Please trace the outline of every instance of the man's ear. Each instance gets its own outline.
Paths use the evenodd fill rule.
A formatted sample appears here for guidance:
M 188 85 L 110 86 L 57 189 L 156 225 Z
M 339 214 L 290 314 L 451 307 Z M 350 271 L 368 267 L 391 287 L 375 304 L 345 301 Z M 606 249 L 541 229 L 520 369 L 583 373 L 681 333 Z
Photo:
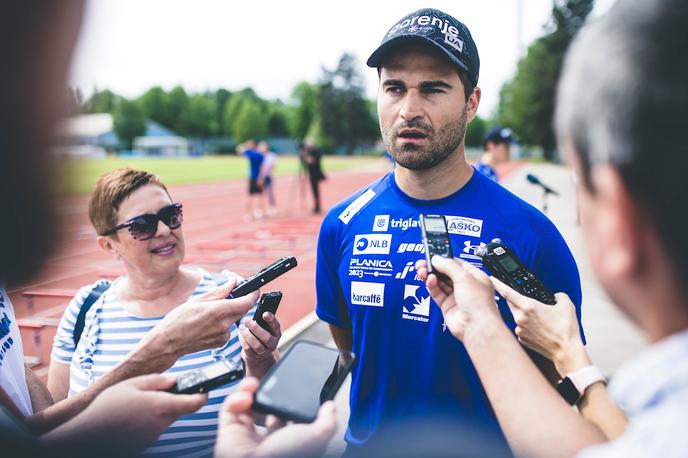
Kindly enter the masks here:
M 599 209 L 595 215 L 602 219 L 595 224 L 597 232 L 596 236 L 601 238 L 599 245 L 606 252 L 599 255 L 605 275 L 615 278 L 629 277 L 637 273 L 643 264 L 643 238 L 647 219 L 642 217 L 643 211 L 635 202 L 622 179 L 617 169 L 609 165 L 597 165 L 591 169 L 591 182 L 594 190 L 594 197 Z
M 476 86 L 466 102 L 467 106 L 467 122 L 471 122 L 475 116 L 477 112 L 479 105 L 481 97 L 481 89 Z

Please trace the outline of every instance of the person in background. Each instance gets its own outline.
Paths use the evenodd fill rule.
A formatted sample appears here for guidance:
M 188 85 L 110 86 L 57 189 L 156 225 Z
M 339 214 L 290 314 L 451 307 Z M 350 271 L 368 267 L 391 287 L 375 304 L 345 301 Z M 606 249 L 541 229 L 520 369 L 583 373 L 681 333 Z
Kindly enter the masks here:
M 173 201 L 166 187 L 158 177 L 147 172 L 130 168 L 122 168 L 101 175 L 95 186 L 89 205 L 89 217 L 98 235 L 96 241 L 101 249 L 122 263 L 126 274 L 114 280 L 87 312 L 84 328 L 77 345 L 74 334 L 75 322 L 85 300 L 98 283 L 83 287 L 65 310 L 55 337 L 47 386 L 56 400 L 77 395 L 103 376 L 126 355 L 146 339 L 147 334 L 161 324 L 180 319 L 184 303 L 196 296 L 206 294 L 221 286 L 212 275 L 201 269 L 183 266 L 185 251 L 182 204 Z M 166 352 L 183 355 L 165 372 L 177 374 L 224 359 L 230 360 L 239 365 L 245 364 L 246 374 L 261 378 L 278 359 L 276 348 L 281 335 L 279 323 L 273 314 L 268 314 L 266 321 L 271 329 L 269 333 L 252 320 L 258 295 L 255 291 L 242 302 L 245 306 L 240 315 L 229 317 L 222 322 L 228 331 L 227 340 L 200 351 L 185 351 L 170 347 Z M 210 391 L 208 401 L 204 409 L 171 426 L 147 452 L 152 453 L 193 453 L 212 450 L 219 406 L 226 395 L 234 390 L 234 386 L 223 386 Z M 226 275 L 236 282 L 238 277 L 229 271 Z M 242 317 L 247 319 L 237 328 Z M 208 326 L 196 322 L 194 326 Z
M 237 146 L 236 149 L 237 154 L 245 156 L 249 161 L 249 170 L 248 193 L 246 204 L 246 219 L 251 220 L 257 220 L 262 218 L 265 213 L 265 209 L 264 200 L 262 195 L 263 189 L 259 182 L 260 171 L 264 158 L 263 154 L 256 149 L 256 144 L 254 140 L 249 140 Z
M 509 161 L 511 145 L 515 140 L 514 134 L 510 128 L 499 126 L 495 126 L 486 133 L 484 140 L 484 152 L 479 162 L 475 163 L 475 168 L 484 175 L 496 182 L 500 181 L 496 169 L 502 164 Z
M 263 161 L 260 170 L 258 183 L 263 189 L 264 196 L 266 196 L 268 201 L 267 212 L 268 216 L 275 216 L 277 213 L 276 203 L 273 186 L 275 164 L 278 158 L 277 154 L 269 150 L 268 142 L 262 141 L 258 145 L 257 150 L 263 154 Z
M 0 443 L 3 456 L 126 456 L 136 453 L 152 442 L 178 417 L 195 411 L 205 403 L 206 395 L 175 395 L 165 392 L 174 382 L 174 378 L 152 373 L 164 370 L 171 362 L 164 349 L 180 342 L 193 342 L 199 347 L 217 331 L 216 326 L 206 326 L 202 329 L 184 329 L 192 316 L 206 323 L 235 312 L 241 301 L 223 300 L 206 295 L 185 306 L 194 314 L 186 314 L 177 322 L 162 326 L 105 377 L 78 396 L 55 404 L 41 381 L 23 362 L 23 350 L 13 307 L 4 285 L 24 284 L 34 276 L 50 253 L 56 240 L 55 165 L 49 152 L 60 120 L 65 113 L 64 94 L 69 67 L 83 16 L 84 5 L 81 0 L 65 2 L 28 1 L 15 3 L 0 14 L 0 29 L 5 36 L 0 42 L 4 64 L 13 71 L 0 73 L 0 210 L 7 218 L 0 227 L 0 340 L 3 356 L 0 362 Z
M 303 150 L 303 159 L 307 168 L 313 199 L 313 213 L 318 215 L 321 211 L 321 207 L 320 190 L 319 185 L 321 181 L 325 180 L 325 176 L 322 169 L 321 165 L 322 151 L 316 147 L 315 143 L 309 140 L 306 140 Z
M 558 145 L 573 172 L 582 231 L 594 274 L 617 307 L 644 332 L 651 345 L 619 368 L 609 384 L 610 400 L 603 386 L 605 382 L 574 338 L 557 350 L 527 322 L 542 317 L 559 320 L 557 311 L 545 312 L 548 306 L 523 297 L 463 261 L 433 257 L 433 268 L 449 277 L 447 282 L 428 274 L 423 260 L 416 267 L 440 307 L 449 331 L 462 342 L 472 360 L 506 436 L 517 456 L 598 458 L 609 457 L 688 457 L 688 283 L 688 240 L 685 236 L 686 214 L 678 209 L 688 200 L 686 133 L 688 129 L 688 61 L 676 57 L 688 55 L 688 4 L 682 0 L 618 0 L 606 14 L 582 28 L 566 56 L 558 89 L 555 122 Z M 582 417 L 551 388 L 529 362 L 518 343 L 504 327 L 494 305 L 495 289 L 513 305 L 517 319 L 525 324 L 517 334 L 526 344 L 555 357 L 571 402 L 580 405 Z M 557 306 L 567 311 L 573 306 L 566 294 L 557 293 Z M 619 408 L 628 418 L 628 425 L 619 416 Z

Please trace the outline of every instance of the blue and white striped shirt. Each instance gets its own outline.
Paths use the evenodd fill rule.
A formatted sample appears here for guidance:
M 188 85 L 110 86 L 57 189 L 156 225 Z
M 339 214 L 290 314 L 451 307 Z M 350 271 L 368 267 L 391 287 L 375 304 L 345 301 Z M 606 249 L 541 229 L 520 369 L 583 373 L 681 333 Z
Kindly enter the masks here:
M 114 293 L 114 288 L 107 289 L 87 313 L 83 332 L 78 347 L 74 348 L 73 331 L 77 316 L 83 302 L 96 284 L 91 284 L 80 289 L 65 311 L 55 337 L 51 358 L 62 364 L 70 364 L 70 382 L 69 397 L 81 392 L 118 364 L 163 317 L 142 318 L 131 315 L 120 305 Z M 144 452 L 149 455 L 172 456 L 206 456 L 212 454 L 216 436 L 218 411 L 225 397 L 235 390 L 236 381 L 229 385 L 210 391 L 207 404 L 195 413 L 180 418 L 163 433 L 155 444 Z M 230 339 L 225 346 L 186 355 L 179 359 L 166 373 L 179 373 L 201 367 L 222 358 L 230 359 L 240 364 L 241 350 L 236 325 L 232 324 Z M 217 287 L 219 283 L 208 273 L 201 270 L 202 278 L 191 296 L 204 293 Z M 255 305 L 245 316 L 252 317 L 255 312 Z M 120 281 L 121 277 L 112 284 Z

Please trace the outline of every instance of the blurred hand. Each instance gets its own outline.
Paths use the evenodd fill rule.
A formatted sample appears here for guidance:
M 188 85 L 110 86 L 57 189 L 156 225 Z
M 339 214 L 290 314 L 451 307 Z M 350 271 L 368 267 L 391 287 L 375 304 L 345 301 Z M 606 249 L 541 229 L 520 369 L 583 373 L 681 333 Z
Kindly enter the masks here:
M 258 299 L 259 291 L 234 299 L 226 299 L 236 285 L 236 278 L 217 288 L 192 298 L 168 313 L 162 321 L 145 336 L 140 345 L 144 347 L 152 343 L 153 357 L 159 357 L 160 351 L 172 356 L 172 363 L 181 356 L 210 348 L 221 347 L 230 339 L 230 326 L 241 319 Z
M 287 456 L 292 457 L 319 457 L 324 453 L 329 442 L 336 431 L 337 423 L 335 406 L 332 401 L 325 402 L 320 408 L 316 420 L 310 424 L 290 424 L 285 426 L 284 422 L 272 416 L 268 416 L 268 427 L 265 433 L 257 432 L 254 422 L 254 415 L 251 409 L 254 394 L 258 388 L 258 381 L 254 378 L 247 378 L 239 386 L 236 392 L 227 397 L 220 411 L 218 435 L 215 450 L 215 457 L 222 458 Z
M 126 456 L 140 451 L 153 443 L 178 417 L 195 412 L 207 402 L 207 394 L 183 395 L 164 392 L 175 383 L 175 376 L 153 374 L 136 377 L 116 384 L 102 392 L 85 410 L 70 421 L 42 437 L 46 444 L 69 449 L 90 450 L 93 455 Z
M 431 262 L 435 270 L 446 275 L 451 283 L 440 281 L 436 275 L 428 273 L 426 261 L 420 260 L 416 262 L 416 270 L 421 279 L 425 280 L 429 292 L 442 311 L 446 325 L 455 337 L 461 340 L 465 338 L 468 330 L 473 326 L 477 326 L 485 320 L 497 318 L 501 321 L 494 297 L 494 290 L 486 274 L 472 265 L 458 259 L 449 259 L 434 255 Z
M 257 322 L 249 318 L 245 318 L 239 328 L 239 338 L 242 348 L 242 356 L 246 364 L 248 374 L 258 378 L 262 378 L 277 360 L 276 350 L 282 335 L 280 324 L 275 315 L 269 312 L 265 312 L 263 318 L 270 328 L 269 332 L 259 326 Z
M 556 305 L 548 305 L 522 295 L 494 277 L 489 277 L 495 289 L 506 301 L 510 308 L 517 326 L 515 332 L 520 342 L 554 362 L 559 374 L 563 376 L 567 374 L 590 364 L 588 357 L 581 340 L 575 306 L 565 293 L 555 293 Z

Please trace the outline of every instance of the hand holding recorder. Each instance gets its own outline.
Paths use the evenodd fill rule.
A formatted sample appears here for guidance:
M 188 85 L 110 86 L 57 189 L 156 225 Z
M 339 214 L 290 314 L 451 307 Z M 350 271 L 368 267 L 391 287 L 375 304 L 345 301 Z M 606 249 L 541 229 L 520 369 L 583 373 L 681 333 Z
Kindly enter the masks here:
M 254 414 L 252 410 L 253 400 L 259 384 L 255 378 L 247 378 L 241 384 L 236 392 L 227 397 L 220 411 L 218 435 L 215 447 L 215 457 L 219 458 L 285 456 L 322 456 L 337 427 L 336 409 L 333 402 L 326 402 L 319 409 L 315 421 L 309 424 L 287 424 L 269 415 L 267 431 L 261 432 L 256 429 Z

